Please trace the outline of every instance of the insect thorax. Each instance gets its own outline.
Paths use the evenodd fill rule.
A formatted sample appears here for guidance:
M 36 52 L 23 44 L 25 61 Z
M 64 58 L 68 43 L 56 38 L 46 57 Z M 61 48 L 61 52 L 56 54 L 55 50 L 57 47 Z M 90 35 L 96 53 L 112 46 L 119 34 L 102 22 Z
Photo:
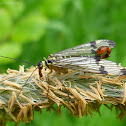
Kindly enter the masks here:
M 66 58 L 64 56 L 58 55 L 53 55 L 51 54 L 48 58 L 47 60 L 48 64 L 53 64 L 56 60 L 60 60 Z

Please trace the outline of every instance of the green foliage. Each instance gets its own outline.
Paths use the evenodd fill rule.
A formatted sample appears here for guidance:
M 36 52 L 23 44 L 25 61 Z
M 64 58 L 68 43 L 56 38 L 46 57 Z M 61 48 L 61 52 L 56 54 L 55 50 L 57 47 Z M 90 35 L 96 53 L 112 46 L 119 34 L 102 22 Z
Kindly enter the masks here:
M 0 23 L 0 30 L 1 30 L 0 34 L 0 38 L 1 42 L 7 38 L 8 38 L 9 34 L 11 30 L 11 26 L 12 24 L 11 19 L 9 15 L 4 9 L 0 9 L 0 18 L 1 16 Z
M 15 58 L 19 56 L 20 55 L 22 51 L 22 47 L 17 43 L 16 44 L 12 42 L 8 42 L 4 44 L 1 44 L 0 49 L 0 55 L 3 56 L 11 57 Z M 0 63 L 1 64 L 8 64 L 8 60 L 4 58 L 3 58 Z M 12 62 L 12 60 L 9 61 Z
M 93 0 L 36 0 L 1 0 L 0 3 L 0 55 L 8 56 L 37 64 L 38 61 L 52 53 L 71 47 L 87 42 L 92 41 L 98 39 L 109 39 L 114 41 L 117 43 L 117 47 L 112 50 L 111 56 L 109 60 L 115 61 L 123 64 L 121 65 L 126 66 L 126 59 L 125 55 L 126 51 L 126 39 L 125 35 L 126 27 L 126 1 L 116 0 L 103 0 L 99 1 Z M 98 116 L 97 114 L 91 118 L 90 116 L 79 119 L 71 117 L 66 110 L 62 111 L 63 115 L 61 117 L 54 112 L 49 113 L 44 111 L 41 115 L 35 112 L 35 120 L 29 125 L 37 125 L 35 126 L 44 125 L 91 125 L 108 125 L 108 126 L 112 125 L 116 126 L 126 124 L 124 119 L 120 124 L 118 119 L 116 119 L 114 111 L 112 112 L 102 107 L 102 117 Z M 19 62 L 8 59 L 0 58 L 0 71 L 3 72 L 9 67 L 13 69 L 18 69 L 18 64 L 24 64 Z M 26 68 L 30 66 L 25 63 Z M 14 126 L 14 123 L 9 124 Z
M 32 42 L 37 41 L 41 38 L 39 37 L 42 37 L 45 31 L 45 28 L 47 24 L 47 21 L 40 15 L 36 15 L 38 16 L 31 14 L 33 15 L 29 15 L 19 22 L 20 23 L 16 25 L 19 27 L 15 27 L 14 31 L 13 29 L 12 40 L 17 43 L 21 43 Z

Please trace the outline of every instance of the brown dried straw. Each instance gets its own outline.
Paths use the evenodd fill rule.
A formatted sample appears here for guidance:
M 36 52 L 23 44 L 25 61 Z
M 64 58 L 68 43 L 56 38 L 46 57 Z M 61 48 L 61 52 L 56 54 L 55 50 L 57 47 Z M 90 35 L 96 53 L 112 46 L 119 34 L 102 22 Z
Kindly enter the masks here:
M 37 69 L 33 74 L 31 78 L 29 77 L 35 68 L 32 67 L 24 72 L 24 66 L 20 66 L 19 71 L 15 70 L 8 69 L 6 74 L 0 74 L 0 109 L 1 107 L 0 114 L 2 115 L 0 119 L 1 124 L 5 124 L 8 121 L 13 120 L 16 122 L 23 121 L 25 124 L 33 120 L 33 114 L 34 110 L 37 111 L 41 111 L 41 109 L 46 108 L 47 110 L 54 109 L 57 113 L 61 114 L 61 106 L 64 106 L 70 111 L 71 115 L 77 115 L 80 119 L 81 117 L 89 114 L 92 115 L 97 111 L 100 115 L 99 107 L 103 104 L 110 109 L 112 109 L 114 105 L 118 113 L 118 117 L 121 119 L 123 118 L 126 112 L 126 106 L 125 108 L 126 100 L 126 86 L 125 79 L 126 81 L 126 76 L 119 76 L 105 75 L 90 73 L 86 73 L 69 70 L 68 74 L 62 74 L 58 75 L 54 70 L 50 75 L 48 68 L 45 72 L 44 68 L 42 71 L 44 77 L 40 78 L 39 77 Z M 57 109 L 52 106 L 57 103 Z M 111 107 L 108 107 L 107 103 L 111 103 Z M 24 84 L 23 90 L 20 92 L 21 89 Z M 29 79 L 26 84 L 26 80 Z

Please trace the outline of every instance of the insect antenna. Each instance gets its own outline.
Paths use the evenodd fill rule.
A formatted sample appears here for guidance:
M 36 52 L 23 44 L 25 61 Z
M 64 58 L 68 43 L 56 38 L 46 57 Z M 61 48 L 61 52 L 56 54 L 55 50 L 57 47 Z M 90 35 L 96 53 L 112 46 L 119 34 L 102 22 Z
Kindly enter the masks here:
M 14 60 L 22 62 L 33 65 L 37 65 L 26 61 L 25 61 L 17 59 L 4 56 L 0 56 L 1 57 L 2 57 Z

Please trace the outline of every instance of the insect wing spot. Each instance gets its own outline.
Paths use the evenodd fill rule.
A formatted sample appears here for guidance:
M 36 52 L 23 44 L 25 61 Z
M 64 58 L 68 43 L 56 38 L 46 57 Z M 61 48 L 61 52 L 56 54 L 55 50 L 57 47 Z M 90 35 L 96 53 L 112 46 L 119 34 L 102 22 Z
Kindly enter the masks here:
M 122 69 L 121 70 L 122 75 L 126 75 L 126 69 L 124 68 Z
M 103 74 L 109 74 L 107 73 L 109 72 L 105 71 L 105 67 L 103 66 L 102 65 L 99 69 L 100 73 Z
M 91 49 L 91 53 L 93 54 L 97 54 L 95 50 Z
M 97 44 L 101 44 L 100 43 L 102 44 L 103 42 L 104 46 L 110 46 L 108 47 L 113 48 L 117 45 L 116 44 L 115 42 L 111 40 L 104 39 L 102 40 L 97 40 Z
M 111 48 L 115 48 L 116 44 L 114 41 L 108 40 L 109 47 Z
M 96 41 L 92 41 L 91 43 L 90 41 L 90 46 L 94 48 L 94 49 L 98 48 L 96 46 Z

